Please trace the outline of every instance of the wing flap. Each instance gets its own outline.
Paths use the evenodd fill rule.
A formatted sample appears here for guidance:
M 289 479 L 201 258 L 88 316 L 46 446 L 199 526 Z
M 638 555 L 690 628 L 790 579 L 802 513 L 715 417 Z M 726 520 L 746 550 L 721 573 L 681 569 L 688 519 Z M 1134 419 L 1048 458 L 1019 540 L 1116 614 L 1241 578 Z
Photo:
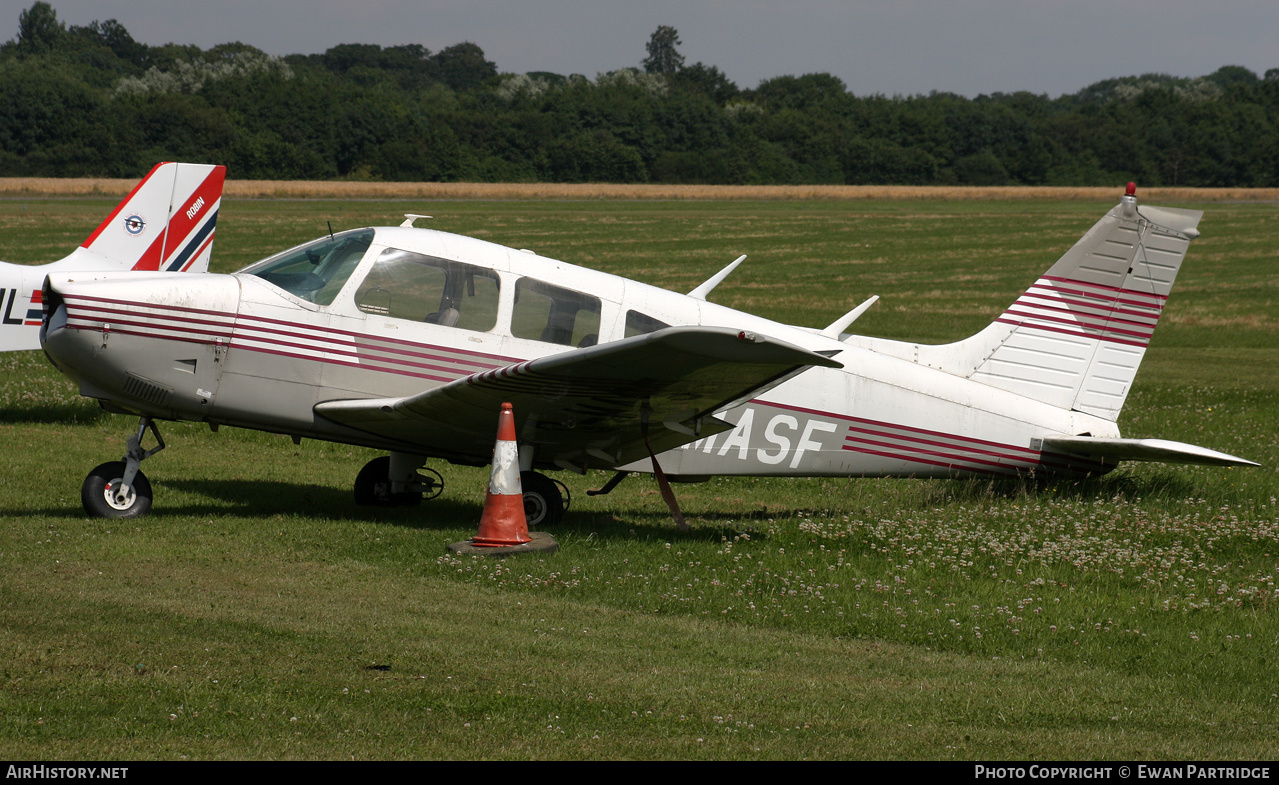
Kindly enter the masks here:
M 1112 460 L 1123 460 L 1227 466 L 1258 466 L 1259 464 L 1221 452 L 1190 444 L 1160 439 L 1131 439 L 1071 436 L 1067 437 L 1044 437 L 1043 449 L 1089 456 L 1097 456 Z
M 712 415 L 745 398 L 753 396 L 813 366 L 840 367 L 839 363 L 825 356 L 778 340 L 724 328 L 674 327 L 620 341 L 566 352 L 469 376 L 419 394 L 403 398 L 330 401 L 315 405 L 315 413 L 345 425 L 415 445 L 423 452 L 485 463 L 492 451 L 498 410 L 504 401 L 514 404 L 520 443 L 534 447 L 535 465 L 583 468 L 609 468 L 648 456 L 645 439 L 657 453 L 730 427 Z

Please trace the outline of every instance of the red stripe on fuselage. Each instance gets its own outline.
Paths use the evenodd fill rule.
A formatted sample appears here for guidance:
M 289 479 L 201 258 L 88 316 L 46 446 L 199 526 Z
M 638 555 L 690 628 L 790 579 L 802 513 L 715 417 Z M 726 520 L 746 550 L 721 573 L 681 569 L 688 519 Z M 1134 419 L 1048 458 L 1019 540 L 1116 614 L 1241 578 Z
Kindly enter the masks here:
M 978 445 L 987 448 L 1024 454 L 1030 458 L 1039 456 L 1038 451 L 1013 445 L 909 426 L 868 419 L 842 414 L 755 399 L 751 403 L 776 408 L 793 411 L 880 428 L 891 428 L 899 431 L 918 434 L 929 437 L 949 439 L 962 442 L 966 445 Z
M 410 349 L 420 349 L 446 351 L 460 355 L 496 361 L 500 364 L 509 364 L 521 362 L 521 358 L 516 358 L 459 348 L 420 343 L 403 339 L 376 336 L 369 333 L 317 327 L 307 329 L 374 342 L 392 347 L 406 347 Z M 237 318 L 237 326 L 243 322 L 274 325 L 287 328 L 306 327 L 294 322 L 264 317 L 240 314 Z M 287 330 L 279 332 L 288 334 Z M 245 329 L 261 329 L 247 327 Z
M 235 347 L 240 351 L 245 351 L 277 356 L 306 360 L 347 367 L 397 375 L 428 379 L 436 381 L 447 382 L 452 381 L 457 378 L 461 378 L 464 374 L 447 377 L 396 369 L 369 366 L 363 363 L 342 361 L 330 358 L 321 359 L 308 355 L 250 346 L 239 345 Z
M 913 463 L 950 468 L 955 470 L 988 474 L 999 473 L 994 469 L 984 468 L 980 465 L 998 467 L 1002 472 L 1011 473 L 1032 469 L 1041 462 L 1041 453 L 1033 449 L 981 439 L 792 405 L 758 400 L 750 403 L 843 421 L 849 424 L 841 449 Z M 912 447 L 908 444 L 893 444 L 893 440 L 900 442 L 911 442 L 944 448 L 945 452 Z M 858 433 L 871 435 L 888 442 L 862 438 Z M 980 455 L 1003 459 L 999 463 L 976 456 Z M 960 466 L 956 463 L 977 464 L 969 466 Z
M 110 319 L 113 332 L 190 343 L 211 343 L 224 336 L 228 346 L 254 352 L 440 381 L 447 381 L 494 368 L 521 360 L 464 349 L 371 336 L 365 333 L 313 327 L 265 317 L 242 317 L 233 312 L 127 301 L 82 295 L 68 295 L 65 299 L 74 312 L 68 315 L 73 320 Z M 419 369 L 453 374 L 447 377 L 418 372 Z M 98 328 L 71 324 L 72 329 L 93 330 Z M 180 335 L 155 335 L 156 330 Z M 336 359 L 343 356 L 354 358 L 355 362 Z M 140 307 L 163 313 L 143 312 Z M 465 367 L 454 368 L 431 363 Z M 314 354 L 335 355 L 321 358 Z

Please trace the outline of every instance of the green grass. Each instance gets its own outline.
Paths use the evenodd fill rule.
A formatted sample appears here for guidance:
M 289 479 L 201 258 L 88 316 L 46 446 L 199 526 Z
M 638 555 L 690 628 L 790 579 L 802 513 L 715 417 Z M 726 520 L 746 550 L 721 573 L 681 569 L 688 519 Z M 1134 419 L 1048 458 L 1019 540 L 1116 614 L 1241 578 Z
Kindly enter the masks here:
M 677 532 L 650 478 L 630 478 L 606 498 L 584 495 L 607 477 L 563 475 L 574 495 L 556 555 L 491 561 L 447 556 L 444 546 L 475 534 L 487 471 L 444 466 L 446 493 L 418 510 L 371 512 L 352 504 L 349 483 L 372 451 L 242 431 L 162 423 L 168 449 L 146 462 L 157 508 L 138 522 L 87 520 L 79 507 L 79 483 L 94 464 L 118 458 L 135 422 L 96 410 L 36 354 L 0 355 L 0 435 L 11 465 L 0 501 L 0 755 L 12 758 L 576 758 L 1273 759 L 1279 720 L 1279 477 L 1279 335 L 1273 315 L 1279 233 L 1271 205 L 1210 205 L 1121 421 L 1126 435 L 1183 439 L 1260 461 L 1259 470 L 1134 465 L 1098 480 L 1048 484 L 900 480 L 726 479 L 675 488 L 694 529 Z M 949 341 L 978 330 L 1078 238 L 1106 206 L 1074 203 L 408 203 L 229 202 L 220 216 L 215 269 L 226 271 L 318 234 L 423 211 L 439 216 L 432 225 L 687 291 L 743 251 L 752 258 L 714 292 L 713 300 L 793 322 L 821 327 L 872 293 L 884 299 L 856 325 L 871 335 Z M 51 261 L 74 247 L 111 205 L 95 200 L 0 202 L 0 253 L 8 260 Z

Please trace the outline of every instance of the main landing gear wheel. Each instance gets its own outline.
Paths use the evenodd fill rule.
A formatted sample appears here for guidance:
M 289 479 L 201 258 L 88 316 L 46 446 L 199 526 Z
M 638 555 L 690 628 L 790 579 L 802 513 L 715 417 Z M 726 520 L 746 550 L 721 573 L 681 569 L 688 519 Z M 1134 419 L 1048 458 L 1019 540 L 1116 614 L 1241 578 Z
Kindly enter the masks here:
M 521 473 L 521 483 L 526 521 L 530 530 L 539 526 L 553 526 L 561 522 L 566 509 L 565 496 L 561 493 L 559 483 L 546 476 L 537 472 L 527 471 Z
M 354 485 L 355 504 L 362 506 L 388 507 L 417 506 L 424 499 L 435 498 L 443 491 L 443 477 L 432 469 L 420 467 L 419 471 L 427 471 L 435 477 L 416 474 L 413 483 L 414 489 L 396 493 L 391 490 L 390 472 L 391 460 L 390 456 L 382 456 L 368 462 L 357 475 Z
M 136 472 L 131 487 L 122 493 L 120 489 L 127 466 L 122 460 L 99 465 L 88 475 L 82 486 L 82 503 L 85 510 L 90 516 L 112 518 L 130 518 L 145 515 L 152 507 L 152 490 L 148 480 L 142 472 Z

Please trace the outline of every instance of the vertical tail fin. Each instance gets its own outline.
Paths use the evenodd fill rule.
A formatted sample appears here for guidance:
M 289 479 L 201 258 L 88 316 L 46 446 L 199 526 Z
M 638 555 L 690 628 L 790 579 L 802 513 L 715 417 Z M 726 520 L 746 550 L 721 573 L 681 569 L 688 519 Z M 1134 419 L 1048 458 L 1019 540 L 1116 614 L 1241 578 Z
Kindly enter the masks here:
M 1203 212 L 1152 207 L 1138 207 L 1132 184 L 1120 204 L 1106 215 L 988 328 L 967 341 L 979 356 L 968 378 L 1113 421 L 1118 417 L 1191 240 L 1198 236 L 1197 225 Z
M 1201 211 L 1139 206 L 1131 183 L 1127 195 L 986 329 L 963 341 L 940 346 L 857 339 L 862 345 L 1067 409 L 1072 409 L 1113 421 L 1117 419 L 1191 240 L 1197 236 Z
M 80 255 L 86 251 L 120 269 L 205 272 L 208 268 L 225 176 L 225 166 L 168 162 L 156 165 L 147 175 L 82 244 L 73 256 Z

